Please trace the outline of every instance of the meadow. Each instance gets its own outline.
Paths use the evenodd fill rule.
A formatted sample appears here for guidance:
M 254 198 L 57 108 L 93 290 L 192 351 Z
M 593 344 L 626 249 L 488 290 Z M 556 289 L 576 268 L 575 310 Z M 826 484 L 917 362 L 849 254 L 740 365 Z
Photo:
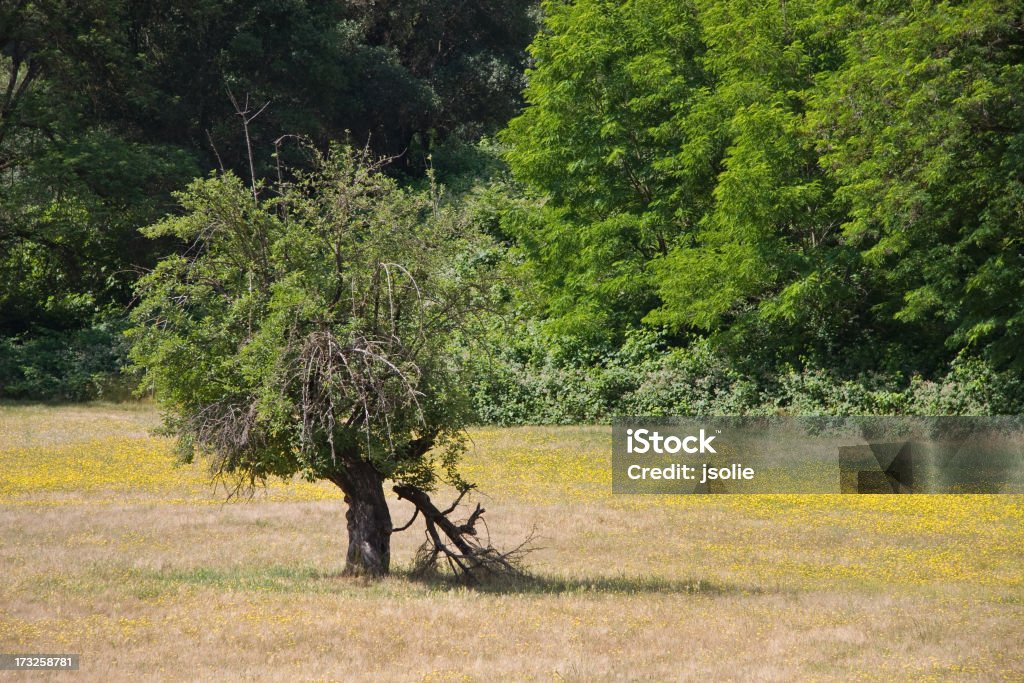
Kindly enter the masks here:
M 1024 680 L 1024 496 L 613 496 L 610 491 L 610 428 L 475 428 L 462 471 L 477 484 L 494 541 L 507 547 L 534 533 L 534 550 L 526 560 L 532 579 L 514 584 L 466 588 L 409 576 L 412 557 L 423 536 L 418 525 L 393 537 L 393 577 L 376 582 L 340 576 L 345 545 L 344 504 L 332 484 L 278 481 L 250 497 L 225 502 L 225 491 L 212 487 L 202 464 L 175 467 L 170 440 L 150 434 L 159 417 L 146 405 L 0 406 L 0 653 L 81 653 L 80 672 L 27 674 L 0 672 L 3 680 L 547 681 L 692 680 L 767 681 Z M 396 525 L 407 521 L 410 509 L 396 501 L 392 510 Z

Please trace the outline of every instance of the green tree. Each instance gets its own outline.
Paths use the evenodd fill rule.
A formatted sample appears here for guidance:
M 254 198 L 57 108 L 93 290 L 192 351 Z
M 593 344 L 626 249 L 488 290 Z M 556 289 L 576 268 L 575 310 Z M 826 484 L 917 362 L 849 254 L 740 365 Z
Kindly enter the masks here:
M 1022 65 L 1019 6 L 1004 0 L 867 5 L 843 0 L 794 0 L 767 4 L 753 0 L 694 0 L 690 5 L 656 0 L 546 2 L 543 28 L 533 45 L 526 110 L 504 133 L 514 176 L 539 198 L 534 212 L 507 222 L 547 294 L 546 315 L 586 338 L 621 339 L 628 328 L 643 324 L 669 329 L 679 342 L 704 333 L 738 360 L 751 359 L 762 368 L 807 364 L 852 373 L 875 369 L 940 374 L 957 355 L 983 355 L 998 366 L 1019 363 L 1024 265 L 1020 258 L 1021 215 Z
M 743 0 L 699 2 L 702 37 L 707 46 L 702 58 L 712 84 L 708 107 L 719 113 L 712 130 L 720 143 L 716 174 L 708 196 L 698 199 L 703 208 L 690 240 L 676 242 L 668 253 L 648 264 L 659 294 L 658 306 L 648 314 L 647 321 L 712 332 L 740 355 L 756 355 L 760 362 L 792 362 L 802 356 L 830 364 L 841 349 L 864 344 L 862 312 L 870 305 L 858 271 L 857 253 L 841 241 L 842 206 L 835 199 L 835 182 L 818 163 L 817 139 L 806 118 L 821 72 L 834 68 L 842 55 L 836 38 L 847 19 L 842 10 L 814 0 L 771 5 Z
M 185 212 L 147 229 L 148 236 L 173 236 L 188 245 L 181 254 L 166 258 L 138 284 L 140 303 L 133 313 L 132 358 L 167 415 L 167 425 L 179 438 L 186 459 L 198 451 L 211 456 L 214 472 L 250 483 L 275 475 L 329 480 L 342 489 L 348 506 L 347 572 L 380 575 L 389 570 L 392 525 L 382 485 L 387 478 L 423 513 L 437 541 L 431 552 L 444 554 L 466 570 L 502 557 L 468 542 L 477 513 L 465 528 L 457 528 L 431 505 L 425 493 L 443 479 L 464 492 L 469 488 L 455 470 L 467 408 L 453 337 L 479 302 L 482 261 L 474 256 L 485 247 L 457 210 L 440 202 L 437 194 L 404 191 L 360 155 L 338 152 L 295 183 L 278 188 L 279 196 L 254 200 L 254 191 L 230 174 L 197 181 L 179 197 Z M 435 534 L 438 527 L 449 537 L 443 544 Z
M 975 0 L 966 2 L 913 3 L 912 9 L 882 7 L 857 21 L 842 42 L 844 63 L 823 79 L 809 116 L 821 155 L 820 163 L 840 185 L 837 193 L 848 209 L 842 228 L 843 239 L 858 250 L 866 268 L 879 279 L 878 317 L 898 320 L 940 350 L 944 341 L 947 353 L 983 354 L 1000 366 L 1022 367 L 1021 345 L 1024 340 L 1024 267 L 1021 248 L 1024 231 L 1024 46 L 1020 4 L 995 0 Z
M 83 327 L 107 308 L 128 302 L 133 265 L 144 265 L 153 246 L 139 236 L 136 229 L 165 213 L 170 192 L 201 171 L 193 156 L 177 147 L 139 139 L 103 112 L 115 98 L 101 91 L 112 82 L 122 82 L 131 90 L 136 80 L 125 72 L 126 53 L 116 40 L 120 28 L 107 22 L 117 3 L 110 0 L 89 0 L 72 4 L 55 0 L 43 2 L 14 2 L 0 8 L 0 177 L 0 335 L 33 333 L 37 327 L 64 330 Z
M 698 58 L 702 51 L 694 5 L 660 0 L 584 0 L 574 3 L 550 2 L 544 4 L 544 26 L 529 50 L 534 60 L 525 94 L 529 106 L 505 131 L 502 138 L 510 147 L 507 157 L 516 178 L 548 200 L 542 210 L 511 229 L 547 290 L 549 311 L 563 322 L 562 331 L 598 340 L 639 321 L 657 301 L 644 265 L 685 236 L 700 213 L 700 204 L 680 204 L 678 197 L 699 198 L 706 193 L 714 172 L 713 143 L 696 122 L 709 115 L 704 107 L 706 75 Z M 676 160 L 676 155 L 691 154 L 685 162 Z

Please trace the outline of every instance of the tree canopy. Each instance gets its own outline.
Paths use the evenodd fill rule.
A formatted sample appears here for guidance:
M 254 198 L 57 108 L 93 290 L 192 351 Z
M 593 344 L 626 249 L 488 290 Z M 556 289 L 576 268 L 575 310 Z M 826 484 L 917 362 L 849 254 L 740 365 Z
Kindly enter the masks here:
M 132 359 L 145 373 L 145 385 L 153 390 L 187 460 L 197 451 L 211 457 L 215 472 L 249 483 L 276 475 L 331 480 L 343 490 L 349 505 L 349 571 L 387 572 L 391 522 L 381 486 L 386 478 L 419 493 L 433 488 L 439 479 L 466 490 L 455 468 L 467 408 L 452 340 L 479 299 L 481 243 L 454 208 L 442 205 L 437 194 L 402 190 L 363 155 L 337 149 L 294 183 L 274 186 L 276 193 L 261 197 L 259 184 L 249 187 L 230 173 L 196 181 L 178 197 L 185 211 L 145 230 L 150 237 L 174 237 L 188 246 L 181 254 L 167 257 L 137 284 L 140 301 L 132 314 Z
M 1024 120 L 1021 13 L 1016 3 L 988 0 L 869 5 L 853 2 L 802 0 L 769 5 L 745 0 L 694 0 L 690 2 L 582 0 L 544 3 L 544 26 L 532 46 L 526 111 L 504 133 L 515 177 L 545 200 L 536 217 L 518 222 L 517 235 L 534 272 L 548 290 L 548 312 L 576 333 L 618 335 L 638 324 L 661 326 L 682 335 L 709 333 L 738 355 L 861 369 L 886 365 L 928 371 L 963 353 L 983 356 L 998 364 L 1020 364 L 1020 240 L 1024 202 L 1021 148 Z

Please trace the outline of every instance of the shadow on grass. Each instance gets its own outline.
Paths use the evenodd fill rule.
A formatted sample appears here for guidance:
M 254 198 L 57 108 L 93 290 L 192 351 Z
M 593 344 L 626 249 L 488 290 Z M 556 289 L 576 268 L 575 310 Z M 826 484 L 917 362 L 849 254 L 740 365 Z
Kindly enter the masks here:
M 567 577 L 554 575 L 530 574 L 514 577 L 485 578 L 475 583 L 465 583 L 454 580 L 450 575 L 440 574 L 418 575 L 409 571 L 398 571 L 393 574 L 436 591 L 468 590 L 479 593 L 556 595 L 567 594 L 603 594 L 626 595 L 661 594 L 724 595 L 761 593 L 760 589 L 742 588 L 738 586 L 701 579 L 671 579 L 655 576 L 626 576 Z
M 459 582 L 444 574 L 418 575 L 407 569 L 397 569 L 385 580 L 350 577 L 334 571 L 329 572 L 311 567 L 274 565 L 259 567 L 216 568 L 204 567 L 135 572 L 133 584 L 139 597 L 150 597 L 178 587 L 210 588 L 227 591 L 324 594 L 342 593 L 385 596 L 402 593 L 407 595 L 407 589 L 425 589 L 428 593 L 465 591 L 482 594 L 527 595 L 612 595 L 681 594 L 710 596 L 761 594 L 763 590 L 698 579 L 671 579 L 655 576 L 625 576 L 568 577 L 536 574 L 482 580 L 472 584 Z
M 467 591 L 496 594 L 617 594 L 624 595 L 647 594 L 678 594 L 711 595 L 760 593 L 760 589 L 752 589 L 700 579 L 670 579 L 654 576 L 624 576 L 568 577 L 545 575 L 528 575 L 511 578 L 485 579 L 469 585 L 442 574 L 418 575 L 408 570 L 394 571 L 387 583 L 393 589 L 397 580 L 435 592 Z M 311 568 L 299 568 L 284 566 L 270 566 L 250 570 L 199 568 L 164 571 L 152 574 L 148 578 L 166 585 L 191 585 L 224 589 L 278 592 L 339 592 L 383 586 L 381 582 L 369 579 L 345 576 L 339 572 L 325 572 Z

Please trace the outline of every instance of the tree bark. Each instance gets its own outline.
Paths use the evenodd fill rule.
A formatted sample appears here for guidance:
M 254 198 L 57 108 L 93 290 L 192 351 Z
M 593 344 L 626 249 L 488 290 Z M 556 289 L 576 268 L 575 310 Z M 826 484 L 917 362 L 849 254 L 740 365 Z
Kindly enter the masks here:
M 379 577 L 386 575 L 390 568 L 390 538 L 392 531 L 392 521 L 383 491 L 383 478 L 370 463 L 360 460 L 349 460 L 341 471 L 330 477 L 331 481 L 340 487 L 345 495 L 344 499 L 348 506 L 347 514 L 348 547 L 344 574 L 349 575 Z

